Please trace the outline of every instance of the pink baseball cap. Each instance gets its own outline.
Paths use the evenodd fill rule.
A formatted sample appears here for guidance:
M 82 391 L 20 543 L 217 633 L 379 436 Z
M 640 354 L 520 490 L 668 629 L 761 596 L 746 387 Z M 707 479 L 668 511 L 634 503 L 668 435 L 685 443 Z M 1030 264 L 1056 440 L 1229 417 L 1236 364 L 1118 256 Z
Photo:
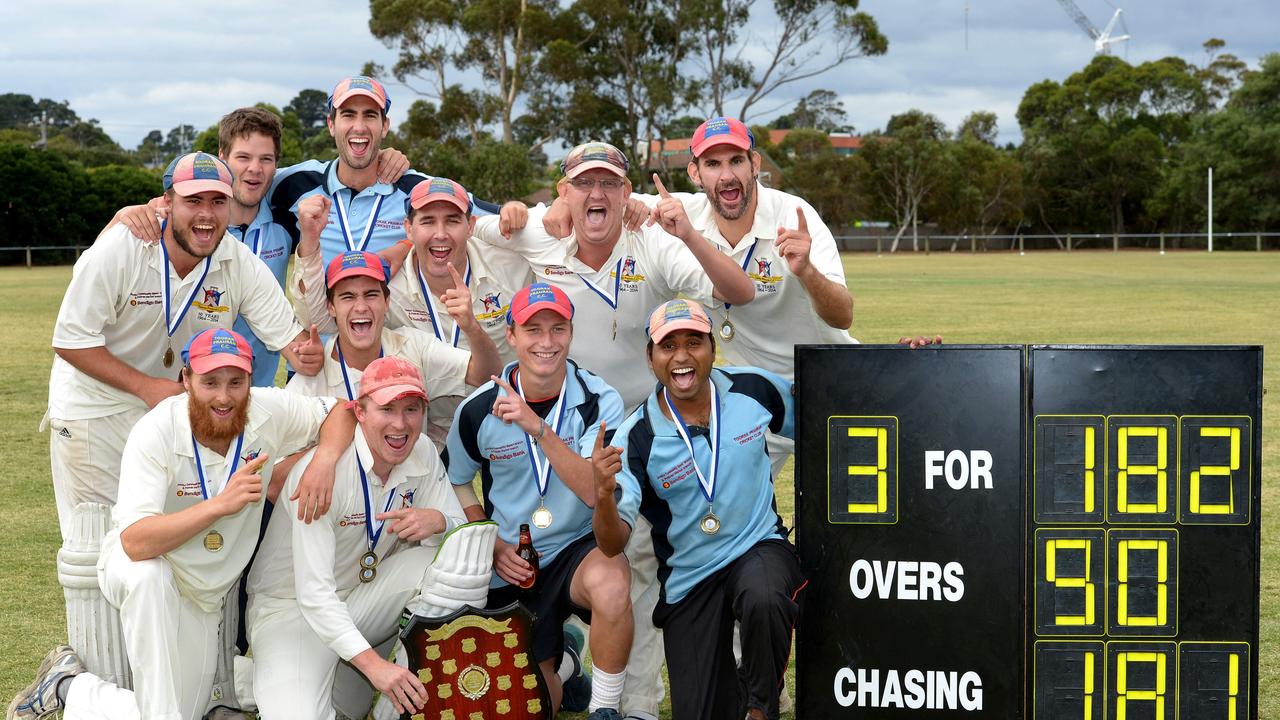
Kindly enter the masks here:
M 386 261 L 376 254 L 364 251 L 349 251 L 337 256 L 329 263 L 326 273 L 326 283 L 328 288 L 333 288 L 340 280 L 355 276 L 367 276 L 384 283 L 389 282 L 390 270 Z
M 560 289 L 545 283 L 534 283 L 517 292 L 508 307 L 507 325 L 522 325 L 540 310 L 551 310 L 568 320 L 572 320 L 574 313 L 574 306 L 566 294 Z
M 608 170 L 625 179 L 629 168 L 629 162 L 624 153 L 611 144 L 593 141 L 576 146 L 570 151 L 561 164 L 561 171 L 568 178 L 573 178 L 590 169 L 599 168 Z
M 726 144 L 745 150 L 751 150 L 754 146 L 754 137 L 749 128 L 737 119 L 726 117 L 714 117 L 702 123 L 695 131 L 691 140 L 691 152 L 697 158 L 706 150 L 717 145 Z
M 707 334 L 711 333 L 711 320 L 700 304 L 684 299 L 674 299 L 657 307 L 651 314 L 645 330 L 653 343 L 658 343 L 673 331 L 685 329 Z
M 223 328 L 215 328 L 201 331 L 188 340 L 181 354 L 183 362 L 198 374 L 205 374 L 223 367 L 234 367 L 251 374 L 252 368 L 253 353 L 249 344 L 239 333 Z
M 388 113 L 391 105 L 389 96 L 381 83 L 371 77 L 363 76 L 353 76 L 340 81 L 329 95 L 327 103 L 327 110 L 330 114 L 351 98 L 358 95 L 370 98 L 382 109 L 384 116 Z
M 405 208 L 406 216 L 413 209 L 421 209 L 431 202 L 442 201 L 449 202 L 466 214 L 470 212 L 471 203 L 470 198 L 465 188 L 455 181 L 445 178 L 437 177 L 421 181 L 416 184 L 405 202 Z
M 179 157 L 172 161 L 167 168 L 163 177 L 163 189 L 167 191 L 172 189 L 180 196 L 188 196 L 207 191 L 215 191 L 231 197 L 232 193 L 233 174 L 226 164 L 214 155 L 201 152 L 194 152 Z
M 368 397 L 377 405 L 386 405 L 398 399 L 409 397 L 418 397 L 426 401 L 427 397 L 421 375 L 417 367 L 404 359 L 392 356 L 384 356 L 373 361 L 366 368 L 361 378 L 359 398 Z

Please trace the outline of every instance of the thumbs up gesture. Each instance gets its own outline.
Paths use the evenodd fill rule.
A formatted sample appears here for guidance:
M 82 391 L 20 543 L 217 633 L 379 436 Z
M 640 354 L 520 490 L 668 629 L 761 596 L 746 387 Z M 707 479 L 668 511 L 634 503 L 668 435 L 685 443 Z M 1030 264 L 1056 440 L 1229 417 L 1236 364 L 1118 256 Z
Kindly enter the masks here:
M 695 231 L 687 216 L 682 202 L 671 194 L 664 185 L 658 175 L 654 173 L 652 178 L 660 196 L 660 200 L 651 212 L 649 220 L 647 224 L 651 226 L 656 222 L 666 232 L 679 238 L 687 243 L 697 240 L 701 240 L 701 235 Z
M 797 207 L 798 224 L 797 229 L 778 228 L 775 244 L 778 254 L 784 258 L 793 274 L 798 275 L 810 266 L 809 257 L 812 242 L 803 208 Z
M 299 373 L 310 376 L 316 375 L 323 369 L 323 346 L 320 340 L 320 335 L 315 324 L 312 324 L 308 330 L 298 336 L 290 347 L 292 353 L 295 357 L 289 359 Z
M 464 279 L 455 268 L 451 262 L 446 266 L 453 281 L 453 287 L 448 289 L 440 298 L 448 314 L 463 331 L 472 330 L 477 325 L 472 306 L 472 297 Z

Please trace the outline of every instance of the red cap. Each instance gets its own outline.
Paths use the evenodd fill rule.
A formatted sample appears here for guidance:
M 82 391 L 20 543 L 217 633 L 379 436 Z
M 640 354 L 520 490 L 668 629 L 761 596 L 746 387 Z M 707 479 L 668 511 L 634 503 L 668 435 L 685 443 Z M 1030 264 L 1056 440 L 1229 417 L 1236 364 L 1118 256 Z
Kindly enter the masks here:
M 416 366 L 406 360 L 392 356 L 384 356 L 373 361 L 366 368 L 361 378 L 359 398 L 369 397 L 376 405 L 386 405 L 398 399 L 409 397 L 419 397 L 425 401 L 427 398 L 420 372 Z
M 706 150 L 717 145 L 726 144 L 745 150 L 751 150 L 754 146 L 754 138 L 749 128 L 737 119 L 726 117 L 716 117 L 707 120 L 696 129 L 691 140 L 691 152 L 697 158 Z
M 436 177 L 428 180 L 424 180 L 415 185 L 409 197 L 406 201 L 406 215 L 413 209 L 420 209 L 432 202 L 442 201 L 451 203 L 465 214 L 470 212 L 470 199 L 465 188 L 455 181 L 445 178 Z
M 326 283 L 328 288 L 333 288 L 340 280 L 355 276 L 367 276 L 384 283 L 389 282 L 390 272 L 386 262 L 376 254 L 364 251 L 349 251 L 335 257 L 329 264 L 326 274 Z
M 252 365 L 253 353 L 251 347 L 243 337 L 234 331 L 222 328 L 215 328 L 202 331 L 191 337 L 182 351 L 183 364 L 190 366 L 194 373 L 205 374 L 223 367 L 235 367 L 252 374 Z
M 551 310 L 568 320 L 573 320 L 574 306 L 566 294 L 558 288 L 545 283 L 534 283 L 516 292 L 508 308 L 507 325 L 522 325 L 540 310 Z
M 646 329 L 652 342 L 656 344 L 672 332 L 682 329 L 687 329 L 706 334 L 711 333 L 711 321 L 702 306 L 695 302 L 683 299 L 674 299 L 659 306 L 653 311 L 648 321 Z

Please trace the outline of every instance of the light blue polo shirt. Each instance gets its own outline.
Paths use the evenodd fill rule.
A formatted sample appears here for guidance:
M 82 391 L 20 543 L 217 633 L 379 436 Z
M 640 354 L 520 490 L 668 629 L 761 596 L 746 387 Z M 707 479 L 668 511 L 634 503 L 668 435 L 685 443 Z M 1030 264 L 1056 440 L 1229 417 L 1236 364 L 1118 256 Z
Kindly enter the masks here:
M 446 463 L 450 480 L 454 485 L 470 485 L 478 471 L 481 475 L 485 514 L 499 524 L 499 536 L 507 543 L 517 544 L 520 524 L 529 523 L 535 549 L 541 554 L 541 565 L 546 566 L 567 545 L 592 533 L 592 510 L 551 470 L 544 500 L 554 519 L 549 528 L 536 528 L 530 519 L 540 504 L 536 477 L 529 451 L 528 435 L 515 424 L 506 424 L 491 413 L 495 398 L 508 393 L 491 381 L 478 388 L 457 408 L 447 441 Z M 569 447 L 590 458 L 602 419 L 611 428 L 622 422 L 623 404 L 618 393 L 595 374 L 579 368 L 570 360 L 563 421 L 557 434 Z M 639 490 L 621 494 L 618 503 L 621 516 L 632 525 L 640 502 Z M 516 362 L 506 366 L 501 374 L 509 383 Z M 490 587 L 500 587 L 506 584 L 495 572 Z M 547 417 L 549 426 L 555 419 Z
M 236 225 L 228 225 L 228 231 L 235 237 L 245 243 L 270 270 L 283 290 L 293 243 L 286 229 L 273 221 L 272 212 L 267 202 L 261 202 L 256 216 L 246 229 Z M 244 318 L 240 317 L 235 321 L 234 330 L 246 338 L 252 348 L 254 360 L 253 386 L 269 387 L 274 385 L 279 362 L 279 353 L 269 350 L 252 332 Z
M 714 512 L 721 524 L 718 532 L 708 536 L 699 525 L 708 512 L 708 503 L 677 426 L 663 414 L 658 389 L 623 423 L 612 442 L 623 449 L 623 468 L 617 477 L 624 496 L 642 493 L 640 512 L 652 523 L 655 553 L 658 559 L 663 600 L 678 603 L 694 586 L 731 563 L 760 541 L 785 537 L 784 524 L 777 510 L 766 440 L 767 432 L 794 439 L 794 407 L 791 383 L 773 373 L 755 368 L 717 367 L 710 376 L 720 395 L 720 457 L 714 496 Z M 712 458 L 710 438 L 706 428 L 693 427 L 690 434 L 697 464 L 706 473 L 710 471 Z

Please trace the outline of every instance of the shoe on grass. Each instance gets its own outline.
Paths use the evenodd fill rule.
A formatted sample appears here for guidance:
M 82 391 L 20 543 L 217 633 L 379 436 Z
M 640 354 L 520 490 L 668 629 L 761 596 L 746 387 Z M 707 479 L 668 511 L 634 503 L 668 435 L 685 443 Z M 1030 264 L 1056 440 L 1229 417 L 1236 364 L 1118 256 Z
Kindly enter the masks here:
M 592 686 L 591 679 L 585 672 L 581 657 L 582 653 L 583 636 L 580 630 L 572 625 L 566 625 L 564 632 L 564 643 L 565 651 L 570 657 L 574 664 L 574 675 L 563 684 L 563 695 L 560 710 L 567 712 L 582 712 L 588 709 L 591 696 Z
M 8 708 L 6 716 L 7 720 L 37 720 L 62 709 L 63 704 L 56 694 L 60 681 L 86 671 L 85 667 L 77 654 L 70 646 L 62 645 L 53 649 L 44 659 L 39 667 L 35 680 L 15 696 Z

